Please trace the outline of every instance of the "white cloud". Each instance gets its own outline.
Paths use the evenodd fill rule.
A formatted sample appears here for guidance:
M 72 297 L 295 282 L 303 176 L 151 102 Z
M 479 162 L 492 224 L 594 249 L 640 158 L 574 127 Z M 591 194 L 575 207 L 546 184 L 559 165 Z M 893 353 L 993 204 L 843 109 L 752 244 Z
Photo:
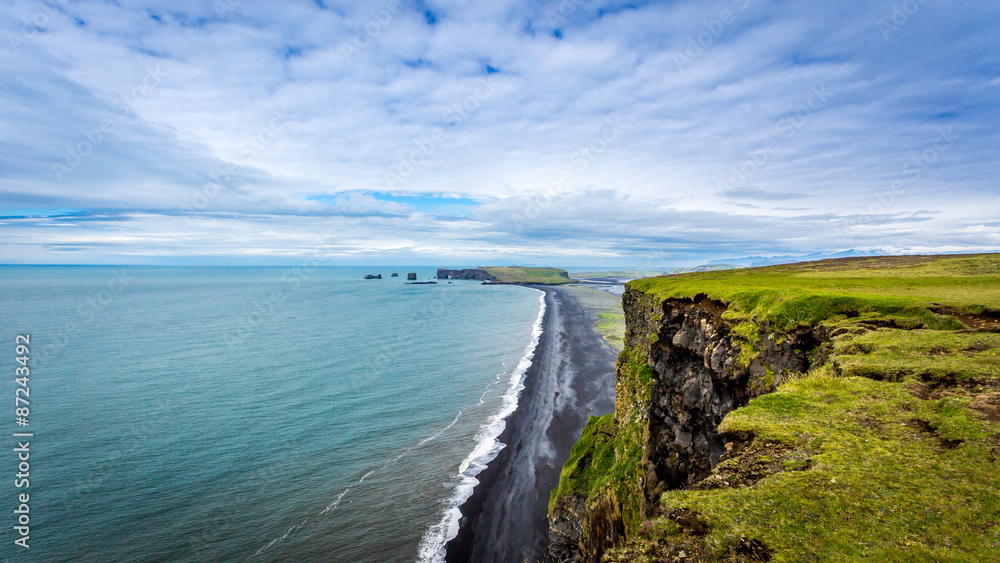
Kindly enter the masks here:
M 0 236 L 13 244 L 0 259 L 26 260 L 32 249 L 72 248 L 69 238 L 77 236 L 80 257 L 297 254 L 301 239 L 330 229 L 351 231 L 343 246 L 366 256 L 483 253 L 636 259 L 661 244 L 675 245 L 680 257 L 835 249 L 853 242 L 838 235 L 849 225 L 875 245 L 903 247 L 934 239 L 943 246 L 995 244 L 995 232 L 970 230 L 996 216 L 1000 118 L 996 78 L 1000 57 L 990 45 L 998 26 L 980 7 L 956 12 L 931 3 L 886 42 L 875 24 L 881 12 L 865 5 L 808 2 L 789 6 L 721 0 L 707 3 L 582 6 L 553 27 L 545 14 L 559 4 L 528 8 L 517 2 L 429 4 L 437 23 L 409 3 L 385 20 L 386 2 L 342 2 L 321 10 L 314 2 L 242 4 L 220 17 L 209 3 L 72 3 L 36 30 L 6 17 L 0 35 L 16 40 L 1 52 L 0 124 L 9 135 L 0 143 L 0 209 L 69 208 L 115 220 L 94 219 L 66 228 L 61 221 L 5 220 Z M 427 214 L 360 192 L 457 193 L 489 202 L 463 220 Z M 508 229 L 504 215 L 539 197 L 568 171 L 557 208 L 520 233 Z M 724 9 L 735 9 L 736 17 L 679 69 L 676 60 Z M 906 163 L 934 146 L 941 127 L 954 127 L 960 138 L 915 175 Z M 580 150 L 593 146 L 609 118 L 618 120 L 624 131 L 580 166 Z M 202 215 L 189 219 L 219 235 L 195 243 L 176 227 L 181 212 Z M 418 150 L 423 154 L 403 183 L 389 186 L 385 175 Z M 67 165 L 68 152 L 89 142 L 92 150 L 60 178 L 53 165 Z M 40 4 L 15 0 L 9 11 L 32 18 Z M 368 42 L 347 58 L 342 47 L 360 35 Z M 316 194 L 343 194 L 334 207 L 309 198 Z M 489 66 L 493 89 L 488 96 L 476 96 Z M 97 143 L 90 134 L 106 120 L 114 125 Z M 888 201 L 884 194 L 902 179 L 906 186 Z M 819 87 L 829 98 L 810 108 Z M 753 169 L 734 184 L 734 170 Z M 254 238 L 266 223 L 271 237 Z

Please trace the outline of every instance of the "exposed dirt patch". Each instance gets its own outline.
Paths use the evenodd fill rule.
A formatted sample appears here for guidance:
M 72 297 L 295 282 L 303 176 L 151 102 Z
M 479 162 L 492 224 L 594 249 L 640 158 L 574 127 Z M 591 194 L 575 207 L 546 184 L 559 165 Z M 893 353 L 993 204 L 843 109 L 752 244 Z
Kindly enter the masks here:
M 708 527 L 699 517 L 697 512 L 687 508 L 674 509 L 669 513 L 668 517 L 680 526 L 685 533 L 692 535 L 700 536 L 705 535 L 708 531 Z
M 969 378 L 959 380 L 957 374 L 949 373 L 935 373 L 923 372 L 918 374 L 921 381 L 929 390 L 931 397 L 936 399 L 946 394 L 956 394 L 970 396 L 975 396 L 985 392 L 1000 391 L 1000 381 L 988 378 L 981 379 Z
M 771 475 L 785 471 L 805 470 L 811 467 L 810 453 L 780 442 L 761 440 L 744 440 L 733 435 L 724 435 L 727 450 L 719 464 L 708 477 L 688 487 L 693 490 L 710 490 L 722 488 L 751 486 Z
M 942 448 L 950 450 L 955 449 L 965 442 L 959 439 L 950 439 L 942 437 L 937 431 L 936 427 L 927 421 L 920 419 L 912 419 L 905 424 L 909 427 L 921 433 L 927 434 L 936 438 Z
M 639 561 L 695 563 L 714 563 L 718 561 L 716 555 L 704 546 L 701 538 L 685 537 L 681 538 L 640 540 L 624 547 L 615 549 L 608 553 L 603 561 L 607 563 L 632 563 Z
M 985 342 L 980 342 L 968 347 L 963 349 L 960 351 L 970 355 L 972 355 L 990 350 L 994 348 L 989 344 Z
M 972 381 L 950 386 L 942 385 L 931 387 L 924 383 L 914 382 L 907 387 L 911 395 L 921 400 L 936 400 L 946 397 L 968 397 L 972 399 L 969 408 L 977 412 L 987 420 L 996 423 L 1000 423 L 1000 389 L 995 381 L 983 382 Z
M 975 401 L 969 407 L 980 413 L 988 420 L 992 422 L 1000 422 L 1000 393 L 996 392 L 988 392 L 976 396 Z
M 930 389 L 927 384 L 921 383 L 914 383 L 910 385 L 909 384 L 908 389 L 913 396 L 921 400 L 929 400 L 933 397 Z
M 956 318 L 966 326 L 968 330 L 976 332 L 1000 332 L 1000 312 L 992 311 L 985 311 L 979 314 L 969 313 L 956 310 L 949 307 L 937 307 L 931 310 L 936 314 L 952 316 Z
M 889 319 L 876 319 L 857 321 L 857 324 L 869 328 L 887 328 L 909 330 L 923 327 L 922 323 L 915 326 L 910 325 L 902 326 L 898 324 L 896 320 L 891 318 Z
M 717 317 L 721 317 L 722 314 L 726 312 L 728 308 L 726 304 L 720 301 L 709 298 L 706 294 L 700 293 L 694 297 L 694 303 L 698 304 L 700 307 Z
M 769 547 L 763 542 L 757 539 L 752 539 L 742 538 L 731 551 L 731 554 L 727 561 L 734 562 L 767 562 L 771 560 L 773 555 Z

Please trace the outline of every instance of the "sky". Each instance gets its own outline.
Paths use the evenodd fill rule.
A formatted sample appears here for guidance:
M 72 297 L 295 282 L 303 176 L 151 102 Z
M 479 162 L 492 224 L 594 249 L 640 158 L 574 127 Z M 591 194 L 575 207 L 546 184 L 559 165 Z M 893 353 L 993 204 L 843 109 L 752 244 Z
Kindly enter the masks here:
M 360 264 L 628 266 L 656 269 L 734 257 L 807 254 L 851 250 L 898 253 L 1000 251 L 1000 2 L 933 0 L 884 1 L 744 0 L 633 2 L 567 0 L 546 2 L 377 0 L 372 2 L 211 0 L 131 1 L 1 0 L 0 22 L 0 263 L 103 264 Z

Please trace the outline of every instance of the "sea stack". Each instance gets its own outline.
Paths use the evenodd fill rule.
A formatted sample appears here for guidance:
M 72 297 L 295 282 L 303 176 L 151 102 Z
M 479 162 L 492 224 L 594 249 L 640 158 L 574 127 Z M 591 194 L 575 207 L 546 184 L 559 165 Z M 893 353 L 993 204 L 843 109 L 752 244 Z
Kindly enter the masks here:
M 410 281 L 418 279 L 417 278 L 417 274 L 415 273 L 408 273 L 407 276 L 407 280 L 411 280 Z

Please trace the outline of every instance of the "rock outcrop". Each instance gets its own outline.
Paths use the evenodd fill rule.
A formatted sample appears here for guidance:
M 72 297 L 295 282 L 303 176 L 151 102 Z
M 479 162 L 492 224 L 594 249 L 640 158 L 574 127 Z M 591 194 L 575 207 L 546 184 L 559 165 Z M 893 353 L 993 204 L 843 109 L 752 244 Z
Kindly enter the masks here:
M 407 280 L 412 281 L 416 280 L 417 278 L 417 274 L 415 273 L 408 273 L 407 276 Z
M 657 516 L 658 497 L 666 490 L 686 487 L 708 476 L 726 450 L 725 440 L 718 434 L 718 426 L 729 412 L 746 404 L 750 399 L 772 391 L 788 373 L 808 371 L 815 350 L 825 336 L 804 328 L 794 333 L 773 333 L 769 327 L 725 317 L 727 305 L 700 295 L 692 299 L 661 299 L 628 287 L 622 298 L 626 321 L 626 347 L 619 360 L 616 377 L 616 408 L 614 420 L 592 419 L 592 423 L 605 426 L 585 429 L 580 448 L 591 431 L 594 451 L 573 456 L 563 473 L 584 484 L 602 481 L 585 476 L 589 465 L 602 455 L 599 447 L 614 449 L 616 467 L 634 465 L 634 477 L 620 479 L 619 486 L 605 486 L 605 490 L 574 490 L 570 479 L 553 495 L 550 516 L 550 553 L 555 561 L 599 561 L 605 551 L 619 542 L 635 522 Z M 641 450 L 632 458 L 627 457 L 633 442 L 641 442 Z
M 463 269 L 459 270 L 441 269 L 437 269 L 437 278 L 445 280 L 468 280 L 491 281 L 495 281 L 497 278 L 486 271 L 482 269 L 475 268 L 473 269 Z

